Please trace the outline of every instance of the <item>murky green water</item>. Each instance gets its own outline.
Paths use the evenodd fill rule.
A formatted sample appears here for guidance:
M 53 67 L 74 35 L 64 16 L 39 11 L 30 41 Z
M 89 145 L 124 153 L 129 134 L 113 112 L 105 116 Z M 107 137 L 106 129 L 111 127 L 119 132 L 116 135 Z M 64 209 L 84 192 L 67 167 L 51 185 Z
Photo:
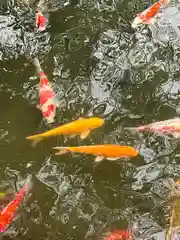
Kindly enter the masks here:
M 0 117 L 1 126 L 0 131 L 1 148 L 0 167 L 0 178 L 2 185 L 9 185 L 16 190 L 29 173 L 33 174 L 33 185 L 32 195 L 26 203 L 11 227 L 11 233 L 10 237 L 20 239 L 79 239 L 100 239 L 104 233 L 114 228 L 125 228 L 131 223 L 136 223 L 134 239 L 146 239 L 154 233 L 163 231 L 168 215 L 162 201 L 168 198 L 170 188 L 167 184 L 167 178 L 180 179 L 180 149 L 178 141 L 164 136 L 158 136 L 152 133 L 136 135 L 123 131 L 124 126 L 136 126 L 179 116 L 180 109 L 179 94 L 180 89 L 179 78 L 179 58 L 180 48 L 177 42 L 179 37 L 164 44 L 158 44 L 152 36 L 151 31 L 143 27 L 135 31 L 131 29 L 130 25 L 135 14 L 151 4 L 131 1 L 83 1 L 72 3 L 63 8 L 63 2 L 55 2 L 59 10 L 50 15 L 50 27 L 47 35 L 41 37 L 47 40 L 44 50 L 40 51 L 38 55 L 44 70 L 55 87 L 60 106 L 54 126 L 69 122 L 80 117 L 95 116 L 105 117 L 106 122 L 104 126 L 94 131 L 87 140 L 82 141 L 78 138 L 61 137 L 47 140 L 32 148 L 30 144 L 24 137 L 49 129 L 42 121 L 41 113 L 35 108 L 39 100 L 38 89 L 39 79 L 36 75 L 34 67 L 23 57 L 6 62 L 0 62 Z M 55 157 L 51 148 L 58 145 L 83 145 L 113 143 L 136 147 L 142 155 L 128 161 L 120 160 L 113 162 L 104 161 L 98 164 L 94 164 L 94 157 L 68 154 Z

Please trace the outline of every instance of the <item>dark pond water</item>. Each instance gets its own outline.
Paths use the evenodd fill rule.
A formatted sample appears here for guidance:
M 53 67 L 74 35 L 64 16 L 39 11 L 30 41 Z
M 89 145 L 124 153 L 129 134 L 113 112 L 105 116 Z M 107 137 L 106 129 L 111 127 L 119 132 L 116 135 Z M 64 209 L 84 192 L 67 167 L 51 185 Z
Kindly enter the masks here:
M 179 62 L 180 51 L 178 30 L 177 26 L 178 18 L 173 22 L 174 30 L 169 34 L 168 26 L 157 29 L 142 27 L 134 31 L 131 27 L 131 23 L 136 13 L 143 10 L 153 2 L 145 1 L 115 1 L 95 0 L 64 2 L 58 0 L 52 4 L 56 10 L 50 14 L 50 26 L 47 31 L 34 38 L 26 27 L 22 28 L 27 39 L 26 46 L 31 54 L 36 53 L 40 60 L 44 70 L 54 85 L 60 106 L 58 110 L 56 122 L 50 127 L 54 127 L 81 117 L 98 116 L 105 118 L 106 124 L 93 132 L 86 140 L 82 141 L 78 138 L 72 139 L 65 137 L 53 138 L 43 142 L 33 148 L 24 137 L 50 129 L 44 123 L 40 112 L 35 108 L 39 100 L 38 89 L 39 79 L 32 64 L 25 58 L 23 44 L 17 36 L 18 45 L 9 49 L 5 40 L 7 57 L 1 54 L 0 73 L 0 120 L 1 124 L 0 131 L 1 150 L 0 165 L 0 176 L 1 184 L 11 186 L 16 192 L 29 173 L 33 174 L 33 184 L 32 195 L 23 207 L 10 229 L 10 237 L 16 239 L 79 239 L 100 239 L 103 234 L 115 228 L 125 228 L 132 223 L 134 227 L 134 239 L 153 239 L 152 234 L 164 231 L 169 213 L 164 203 L 168 199 L 171 188 L 171 180 L 180 179 L 180 146 L 178 140 L 150 133 L 133 135 L 123 130 L 124 126 L 136 126 L 162 120 L 178 117 L 180 113 L 179 90 L 180 67 Z M 60 156 L 55 156 L 51 148 L 58 145 L 75 145 L 104 144 L 113 143 L 131 146 L 137 148 L 141 155 L 128 161 L 120 160 L 113 162 L 104 161 L 98 164 L 94 164 L 94 157 L 68 154 Z M 25 18 L 30 22 L 34 22 L 33 9 Z M 171 14 L 178 16 L 178 11 L 171 10 Z M 16 53 L 17 47 L 22 54 Z M 37 37 L 40 43 L 36 43 Z

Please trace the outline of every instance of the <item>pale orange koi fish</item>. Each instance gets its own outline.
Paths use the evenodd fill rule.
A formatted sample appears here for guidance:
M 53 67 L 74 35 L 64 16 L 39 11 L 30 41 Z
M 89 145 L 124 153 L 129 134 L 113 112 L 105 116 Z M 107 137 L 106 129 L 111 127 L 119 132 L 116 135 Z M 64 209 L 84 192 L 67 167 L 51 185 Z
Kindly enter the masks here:
M 120 158 L 134 157 L 139 153 L 134 148 L 127 146 L 114 145 L 108 144 L 104 144 L 106 145 L 95 145 L 87 146 L 69 147 L 55 147 L 52 149 L 56 149 L 60 151 L 54 154 L 57 155 L 59 155 L 64 154 L 68 152 L 85 153 L 85 154 L 96 155 L 95 161 L 97 162 L 101 161 L 105 158 L 108 160 L 116 160 Z
M 61 135 L 80 135 L 81 140 L 82 139 L 85 139 L 90 133 L 92 130 L 101 126 L 104 124 L 104 119 L 99 118 L 95 117 L 90 117 L 92 118 L 81 118 L 72 122 L 65 124 L 53 129 L 48 131 L 44 133 L 39 134 L 27 137 L 26 138 L 26 139 L 31 140 L 36 144 L 37 143 L 45 138 Z
M 0 213 L 0 233 L 3 233 L 7 228 L 11 222 L 12 222 L 15 215 L 16 211 L 22 202 L 25 194 L 29 190 L 32 185 L 30 181 L 31 179 L 31 175 L 27 180 L 24 185 L 20 190 L 19 192 L 11 202 L 4 208 L 2 210 Z
M 171 0 L 160 0 L 150 7 L 142 12 L 142 13 L 137 14 L 137 15 L 133 22 L 131 26 L 133 27 L 131 28 L 135 28 L 140 24 L 151 24 L 155 22 L 157 15 L 160 11 L 163 6 L 167 5 L 170 1 Z
M 180 118 L 174 118 L 169 120 L 161 121 L 146 125 L 137 127 L 124 128 L 125 130 L 129 130 L 143 132 L 151 132 L 167 134 L 167 135 L 170 134 L 177 138 L 180 137 Z

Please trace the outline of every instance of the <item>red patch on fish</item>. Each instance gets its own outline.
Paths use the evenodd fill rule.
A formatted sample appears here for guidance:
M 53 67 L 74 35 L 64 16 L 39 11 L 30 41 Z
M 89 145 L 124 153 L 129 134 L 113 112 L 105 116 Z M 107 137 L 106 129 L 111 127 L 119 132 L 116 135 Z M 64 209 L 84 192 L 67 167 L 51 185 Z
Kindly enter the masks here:
M 111 232 L 107 234 L 105 238 L 102 239 L 104 240 L 131 240 L 132 238 L 130 233 L 129 230 L 123 230 L 119 229 L 121 230 L 114 230 Z
M 48 79 L 45 74 L 45 73 L 41 71 L 40 74 L 40 94 L 39 92 L 40 100 L 40 107 L 43 115 L 49 123 L 53 122 L 54 120 L 56 109 L 55 100 L 54 102 L 55 96 L 55 94 L 49 83 Z
M 23 200 L 25 193 L 29 190 L 29 186 L 28 181 L 27 181 L 13 200 L 4 208 L 2 210 L 0 213 L 0 233 L 3 233 L 7 228 L 11 222 L 12 222 L 15 215 L 16 211 L 19 207 Z
M 39 11 L 37 11 L 36 16 L 36 25 L 38 28 L 38 30 L 43 31 L 46 29 L 48 20 L 47 19 L 47 18 L 43 16 L 43 14 Z

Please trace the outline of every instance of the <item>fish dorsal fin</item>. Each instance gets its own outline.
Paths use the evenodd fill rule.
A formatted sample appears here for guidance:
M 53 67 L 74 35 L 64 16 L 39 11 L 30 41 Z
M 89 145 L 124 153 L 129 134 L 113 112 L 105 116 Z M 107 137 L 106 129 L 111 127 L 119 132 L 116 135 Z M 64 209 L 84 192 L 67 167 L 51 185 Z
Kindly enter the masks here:
M 96 156 L 95 161 L 95 162 L 99 162 L 103 160 L 104 158 L 104 156 L 100 155 L 101 156 Z
M 80 137 L 81 139 L 85 139 L 90 133 L 90 131 L 91 130 L 88 129 L 84 130 L 82 133 L 81 131 Z

